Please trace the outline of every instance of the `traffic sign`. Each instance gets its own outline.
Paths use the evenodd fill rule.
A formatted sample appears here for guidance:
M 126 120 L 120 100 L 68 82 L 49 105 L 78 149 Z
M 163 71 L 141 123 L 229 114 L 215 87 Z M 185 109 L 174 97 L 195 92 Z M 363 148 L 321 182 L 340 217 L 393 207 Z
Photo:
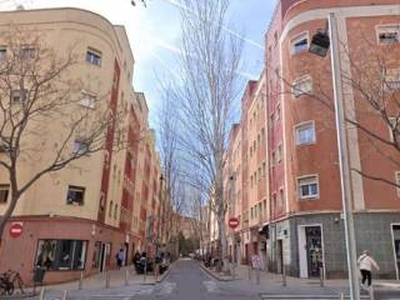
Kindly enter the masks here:
M 229 223 L 228 223 L 230 228 L 234 229 L 238 227 L 239 225 L 239 220 L 236 218 L 234 217 L 229 219 Z
M 9 232 L 11 237 L 13 238 L 17 238 L 22 234 L 23 226 L 23 222 L 12 222 Z

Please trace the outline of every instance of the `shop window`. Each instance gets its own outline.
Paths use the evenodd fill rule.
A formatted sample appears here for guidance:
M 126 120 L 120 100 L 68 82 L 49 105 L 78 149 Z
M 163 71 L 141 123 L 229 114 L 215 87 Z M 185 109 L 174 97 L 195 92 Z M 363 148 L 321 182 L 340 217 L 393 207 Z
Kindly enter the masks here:
M 44 267 L 48 270 L 54 271 L 73 270 L 82 270 L 85 268 L 85 264 L 87 247 L 87 241 L 79 240 L 39 240 L 36 257 L 35 266 L 39 266 Z
M 312 176 L 307 176 L 299 178 L 298 179 L 298 184 L 299 198 L 302 199 L 314 199 L 318 198 L 319 193 L 318 182 L 318 177 L 314 175 Z
M 74 186 L 70 186 L 68 187 L 67 200 L 67 204 L 76 205 L 83 205 L 84 203 L 85 188 L 81 187 Z
M 0 204 L 3 204 L 7 203 L 10 189 L 10 185 L 6 184 L 0 184 Z

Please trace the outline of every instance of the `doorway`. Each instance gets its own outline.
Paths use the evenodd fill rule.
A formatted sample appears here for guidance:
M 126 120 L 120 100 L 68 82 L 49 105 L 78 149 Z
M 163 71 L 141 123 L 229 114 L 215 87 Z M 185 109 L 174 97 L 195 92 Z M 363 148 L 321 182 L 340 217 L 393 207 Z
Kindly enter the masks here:
M 400 263 L 400 224 L 395 224 L 397 225 L 392 225 L 392 229 L 393 245 L 394 254 L 395 262 L 396 274 L 396 278 L 399 279 Z
M 283 240 L 280 239 L 276 241 L 277 245 L 276 243 L 277 250 L 276 254 L 277 262 L 277 272 L 278 274 L 282 274 L 283 272 Z
M 306 226 L 302 225 L 298 227 L 299 247 L 299 260 L 300 276 L 301 278 L 320 277 L 321 269 L 324 265 L 323 246 L 322 229 L 322 225 L 308 225 Z

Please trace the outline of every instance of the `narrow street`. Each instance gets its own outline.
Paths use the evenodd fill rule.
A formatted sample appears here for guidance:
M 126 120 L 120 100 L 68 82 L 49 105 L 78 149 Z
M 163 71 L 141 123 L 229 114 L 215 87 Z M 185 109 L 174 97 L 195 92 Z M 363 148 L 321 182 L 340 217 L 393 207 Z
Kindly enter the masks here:
M 174 266 L 169 275 L 165 279 L 164 281 L 155 287 L 152 294 L 142 299 L 156 299 L 191 300 L 200 300 L 205 299 L 209 300 L 238 299 L 247 300 L 260 299 L 256 291 L 250 294 L 247 292 L 244 293 L 238 289 L 215 280 L 203 272 L 196 261 L 188 260 L 179 260 Z

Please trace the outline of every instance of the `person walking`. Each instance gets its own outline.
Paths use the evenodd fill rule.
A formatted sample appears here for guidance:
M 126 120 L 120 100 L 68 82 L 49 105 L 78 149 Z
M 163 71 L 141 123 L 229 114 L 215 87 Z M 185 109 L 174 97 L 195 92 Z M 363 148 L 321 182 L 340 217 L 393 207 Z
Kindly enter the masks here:
M 116 256 L 117 261 L 117 265 L 119 269 L 122 268 L 122 267 L 124 263 L 125 257 L 125 253 L 123 249 L 124 248 L 120 248 L 120 249 Z
M 380 270 L 380 269 L 378 265 L 374 259 L 370 256 L 370 252 L 368 250 L 364 250 L 362 255 L 359 257 L 357 262 L 362 276 L 361 286 L 363 289 L 367 289 L 371 286 L 372 280 L 372 276 L 371 272 L 373 266 L 376 270 Z M 365 283 L 367 279 L 368 284 L 366 287 Z

